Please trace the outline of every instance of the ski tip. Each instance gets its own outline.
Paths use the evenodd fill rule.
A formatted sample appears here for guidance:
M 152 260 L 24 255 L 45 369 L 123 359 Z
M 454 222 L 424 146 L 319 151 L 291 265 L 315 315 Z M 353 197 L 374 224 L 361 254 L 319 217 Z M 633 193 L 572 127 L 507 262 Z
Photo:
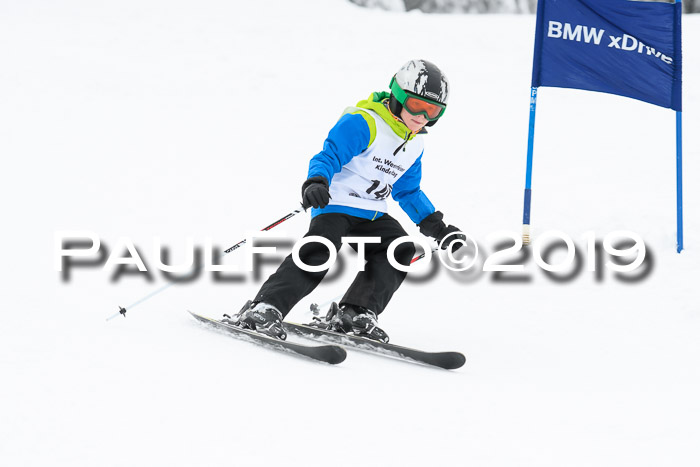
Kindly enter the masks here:
M 328 351 L 329 353 L 327 361 L 330 364 L 337 364 L 341 363 L 346 360 L 347 354 L 346 350 L 341 347 L 332 345 L 333 346 L 328 346 Z
M 461 368 L 466 362 L 466 358 L 464 354 L 457 352 L 448 352 L 443 354 L 443 358 L 440 366 L 445 369 L 451 370 Z

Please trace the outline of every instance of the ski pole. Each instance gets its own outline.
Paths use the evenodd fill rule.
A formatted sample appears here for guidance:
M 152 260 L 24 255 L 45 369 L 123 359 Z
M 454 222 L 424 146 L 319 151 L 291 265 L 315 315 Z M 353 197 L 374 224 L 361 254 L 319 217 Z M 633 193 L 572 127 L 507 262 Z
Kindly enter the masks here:
M 108 317 L 105 321 L 108 321 L 120 315 L 120 314 L 125 317 L 127 311 L 148 300 L 154 296 L 164 291 L 176 283 L 177 282 L 170 282 L 148 294 L 130 305 L 126 308 L 119 306 L 119 311 Z M 268 231 L 286 221 L 305 210 L 302 206 L 264 228 L 260 231 Z M 248 239 L 244 239 L 225 250 L 219 257 L 232 252 L 244 245 Z M 193 273 L 199 271 L 202 266 L 199 266 L 192 271 Z
M 419 255 L 413 258 L 409 264 L 409 265 L 425 257 L 426 257 L 426 252 L 424 252 Z M 435 252 L 439 250 L 439 247 L 435 248 L 433 248 L 430 252 L 431 257 Z

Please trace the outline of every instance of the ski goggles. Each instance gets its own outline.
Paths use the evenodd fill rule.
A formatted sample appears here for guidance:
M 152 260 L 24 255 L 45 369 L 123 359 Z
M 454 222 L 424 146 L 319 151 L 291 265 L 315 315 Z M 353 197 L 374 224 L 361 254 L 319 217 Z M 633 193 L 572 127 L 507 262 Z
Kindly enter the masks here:
M 413 115 L 422 115 L 430 121 L 434 121 L 440 118 L 445 113 L 446 105 L 422 97 L 402 89 L 393 77 L 390 85 L 390 89 L 396 98 L 403 106 L 407 111 Z

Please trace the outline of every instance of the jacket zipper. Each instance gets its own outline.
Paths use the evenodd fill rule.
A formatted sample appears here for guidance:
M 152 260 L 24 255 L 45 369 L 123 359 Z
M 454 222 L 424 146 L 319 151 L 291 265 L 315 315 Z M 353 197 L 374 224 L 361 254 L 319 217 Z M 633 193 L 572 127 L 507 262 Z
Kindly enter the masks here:
M 403 148 L 405 152 L 405 146 L 409 140 L 411 132 L 406 132 L 406 136 L 401 145 L 398 147 L 396 149 L 393 153 L 394 156 Z

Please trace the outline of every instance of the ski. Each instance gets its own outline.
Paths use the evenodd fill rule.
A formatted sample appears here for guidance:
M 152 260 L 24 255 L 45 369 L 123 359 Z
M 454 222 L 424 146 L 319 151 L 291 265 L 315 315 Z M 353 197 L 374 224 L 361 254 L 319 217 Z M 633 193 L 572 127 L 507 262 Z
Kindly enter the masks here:
M 300 336 L 341 345 L 375 354 L 391 357 L 407 361 L 448 369 L 456 369 L 462 367 L 466 361 L 465 355 L 458 352 L 429 352 L 376 341 L 362 337 L 334 332 L 311 326 L 284 321 L 283 325 L 286 330 Z
M 332 364 L 337 364 L 343 362 L 347 355 L 345 349 L 336 345 L 330 345 L 312 346 L 290 342 L 267 336 L 250 330 L 244 329 L 213 319 L 202 316 L 189 310 L 188 311 L 191 315 L 199 321 L 208 325 L 214 328 L 228 332 L 241 339 L 258 344 L 271 349 L 297 354 L 314 360 Z

